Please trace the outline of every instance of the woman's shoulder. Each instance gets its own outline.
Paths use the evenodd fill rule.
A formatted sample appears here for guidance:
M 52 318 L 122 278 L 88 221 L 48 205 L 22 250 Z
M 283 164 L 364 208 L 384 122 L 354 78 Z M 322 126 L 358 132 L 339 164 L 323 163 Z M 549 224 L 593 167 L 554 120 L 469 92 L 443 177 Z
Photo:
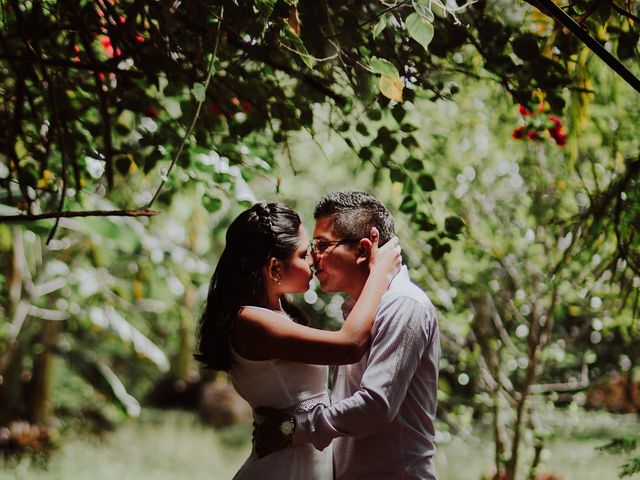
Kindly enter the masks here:
M 240 306 L 238 313 L 238 319 L 245 322 L 253 323 L 257 323 L 259 324 L 266 321 L 281 320 L 279 319 L 291 320 L 289 316 L 285 312 L 258 306 L 250 305 Z

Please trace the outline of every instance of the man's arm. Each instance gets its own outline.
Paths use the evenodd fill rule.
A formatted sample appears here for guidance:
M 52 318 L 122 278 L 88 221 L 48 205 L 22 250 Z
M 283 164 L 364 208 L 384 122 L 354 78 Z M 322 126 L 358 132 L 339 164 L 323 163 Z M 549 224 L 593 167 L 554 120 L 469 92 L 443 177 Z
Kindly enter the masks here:
M 411 381 L 419 365 L 424 351 L 432 340 L 435 326 L 435 313 L 430 305 L 422 303 L 410 297 L 396 297 L 381 305 L 365 372 L 358 391 L 353 395 L 330 406 L 317 405 L 311 412 L 295 416 L 296 430 L 292 438 L 292 444 L 313 443 L 317 449 L 322 450 L 336 437 L 343 436 L 362 437 L 374 432 L 387 425 L 395 418 L 405 397 Z M 426 324 L 428 331 L 422 330 Z

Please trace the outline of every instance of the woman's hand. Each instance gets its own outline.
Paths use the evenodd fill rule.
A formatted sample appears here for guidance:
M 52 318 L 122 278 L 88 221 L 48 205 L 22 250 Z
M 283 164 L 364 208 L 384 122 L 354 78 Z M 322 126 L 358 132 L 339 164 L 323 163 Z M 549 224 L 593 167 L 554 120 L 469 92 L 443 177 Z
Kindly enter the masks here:
M 398 237 L 394 236 L 383 246 L 379 248 L 379 232 L 376 227 L 372 227 L 370 235 L 370 239 L 372 243 L 369 259 L 370 274 L 375 275 L 387 280 L 388 285 L 400 270 L 402 260 Z

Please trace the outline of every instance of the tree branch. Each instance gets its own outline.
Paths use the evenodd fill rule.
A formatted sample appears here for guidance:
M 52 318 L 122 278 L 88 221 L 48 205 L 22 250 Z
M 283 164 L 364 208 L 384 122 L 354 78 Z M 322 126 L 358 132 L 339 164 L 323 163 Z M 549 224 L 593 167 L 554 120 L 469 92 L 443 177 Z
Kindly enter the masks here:
M 283 72 L 293 78 L 297 79 L 316 90 L 325 96 L 335 101 L 338 106 L 343 106 L 347 103 L 347 99 L 343 96 L 335 92 L 322 83 L 321 79 L 315 76 L 306 74 L 298 71 L 287 65 L 279 63 L 273 60 L 258 47 L 248 45 L 230 36 L 227 40 L 229 44 L 245 52 L 254 60 L 263 63 Z
M 67 152 L 64 140 L 65 136 L 63 133 L 64 126 L 61 122 L 61 118 L 57 102 L 58 96 L 58 92 L 56 86 L 53 82 L 53 78 L 48 78 L 47 83 L 47 87 L 54 115 L 54 128 L 58 137 L 61 162 L 62 184 L 60 190 L 60 197 L 58 205 L 58 212 L 62 212 L 67 190 Z M 47 246 L 55 234 L 61 216 L 57 216 L 54 224 L 46 239 Z M 43 68 L 43 74 L 47 79 L 48 75 Z
M 76 62 L 62 59 L 48 58 L 46 59 L 42 58 L 18 55 L 12 55 L 4 53 L 0 53 L 0 59 L 17 62 L 33 63 L 46 66 L 63 67 L 80 70 L 85 70 L 99 72 L 111 72 L 120 75 L 124 75 L 136 78 L 143 78 L 145 73 L 134 71 L 121 69 L 116 66 L 106 63 L 98 63 Z
M 152 198 L 148 204 L 147 208 L 151 207 L 160 194 L 165 183 L 178 160 L 184 148 L 194 129 L 204 102 L 206 99 L 206 92 L 209 86 L 212 77 L 215 70 L 217 70 L 216 65 L 218 61 L 218 50 L 222 29 L 222 23 L 224 16 L 224 4 L 220 9 L 220 19 L 218 23 L 214 47 L 208 67 L 207 76 L 204 83 L 204 98 L 197 100 L 197 107 L 190 125 L 181 142 L 167 170 L 166 175 L 162 178 L 161 182 Z
M 552 392 L 563 392 L 578 391 L 586 389 L 590 385 L 589 376 L 589 372 L 587 364 L 583 364 L 582 367 L 579 378 L 573 382 L 542 384 L 535 384 L 531 386 L 530 391 L 533 394 L 538 394 Z
M 639 17 L 628 11 L 618 5 L 612 0 L 608 0 L 608 2 L 614 10 L 618 12 L 620 14 L 634 21 L 635 22 L 640 23 L 640 17 Z
M 107 94 L 109 87 L 108 82 L 101 81 L 99 72 L 95 71 L 93 73 L 95 86 L 100 102 L 100 111 L 102 119 L 102 130 L 105 154 L 106 172 L 108 189 L 112 191 L 114 184 L 113 159 L 113 147 L 111 133 L 112 128 L 111 123 L 111 117 L 109 111 L 109 98 Z M 91 40 L 84 24 L 84 18 L 79 17 L 80 33 L 81 40 L 87 54 L 93 63 L 97 62 L 97 57 L 92 48 Z
M 147 217 L 159 215 L 162 212 L 145 208 L 146 209 L 124 210 L 112 210 L 104 211 L 100 210 L 78 211 L 50 212 L 41 214 L 11 215 L 0 216 L 0 223 L 7 222 L 17 222 L 34 221 L 44 219 L 53 219 L 58 217 L 63 218 L 86 217 L 98 217 L 113 216 L 130 217 L 147 216 Z
M 588 209 L 579 214 L 579 220 L 583 221 L 589 217 L 597 218 L 605 216 L 609 207 L 613 202 L 624 190 L 632 179 L 640 175 L 640 156 L 636 160 L 629 162 L 627 170 L 622 177 L 618 179 L 615 183 L 610 184 L 608 188 L 599 195 L 591 204 Z
M 524 0 L 528 3 L 537 8 L 543 13 L 560 23 L 569 30 L 584 44 L 613 70 L 628 84 L 640 94 L 640 80 L 615 57 L 609 52 L 594 38 L 585 30 L 570 16 L 559 7 L 551 0 Z

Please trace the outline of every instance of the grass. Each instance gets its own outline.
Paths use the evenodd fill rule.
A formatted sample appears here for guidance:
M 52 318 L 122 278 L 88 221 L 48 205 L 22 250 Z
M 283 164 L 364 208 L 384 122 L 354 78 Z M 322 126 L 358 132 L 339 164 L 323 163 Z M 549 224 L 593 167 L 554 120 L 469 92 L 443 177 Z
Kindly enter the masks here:
M 248 454 L 250 431 L 246 429 L 228 431 L 221 434 L 201 424 L 195 416 L 186 413 L 152 411 L 106 435 L 101 439 L 94 437 L 78 437 L 66 438 L 60 450 L 52 457 L 46 470 L 32 465 L 26 457 L 19 462 L 10 462 L 0 469 L 0 480 L 175 480 L 179 479 L 200 480 L 230 479 Z
M 609 413 L 570 408 L 568 409 L 549 409 L 543 412 L 543 422 L 547 432 L 547 440 L 542 453 L 538 473 L 553 473 L 564 480 L 618 480 L 619 467 L 625 462 L 625 457 L 616 456 L 600 452 L 595 448 L 603 445 L 615 436 L 626 435 L 637 435 L 640 430 L 640 423 L 636 415 L 614 415 Z M 473 430 L 465 434 L 459 434 L 440 444 L 435 458 L 439 478 L 443 480 L 480 480 L 483 474 L 495 471 L 493 456 L 494 452 L 492 440 L 486 434 L 477 430 Z M 531 464 L 531 458 L 525 456 L 520 461 L 521 471 L 528 473 L 528 468 Z M 640 475 L 636 475 L 625 480 L 639 480 Z
M 0 480 L 174 480 L 186 478 L 190 480 L 229 480 L 250 451 L 250 432 L 246 426 L 223 431 L 217 431 L 202 425 L 193 414 L 181 412 L 146 411 L 139 419 L 128 423 L 101 438 L 81 436 L 65 438 L 61 448 L 50 461 L 46 469 L 35 466 L 27 459 L 0 462 Z M 561 433 L 551 438 L 543 455 L 542 471 L 558 473 L 566 480 L 616 480 L 619 465 L 623 463 L 620 458 L 600 453 L 594 449 L 622 431 L 638 432 L 638 421 L 633 417 L 617 417 L 605 414 L 590 414 L 584 412 L 574 415 L 558 411 L 550 422 Z M 435 458 L 440 480 L 480 480 L 483 474 L 491 471 L 493 452 L 491 442 L 473 431 L 441 443 Z
M 596 451 L 596 447 L 603 445 L 606 441 L 594 439 L 576 439 L 556 438 L 548 443 L 543 453 L 543 458 L 538 473 L 553 473 L 565 480 L 616 480 L 619 466 L 623 463 L 620 458 Z M 437 472 L 441 480 L 480 480 L 483 474 L 494 471 L 492 444 L 488 441 L 484 442 L 479 437 L 469 438 L 454 437 L 451 442 L 439 448 L 436 457 Z M 523 459 L 524 466 L 530 466 L 530 459 Z

